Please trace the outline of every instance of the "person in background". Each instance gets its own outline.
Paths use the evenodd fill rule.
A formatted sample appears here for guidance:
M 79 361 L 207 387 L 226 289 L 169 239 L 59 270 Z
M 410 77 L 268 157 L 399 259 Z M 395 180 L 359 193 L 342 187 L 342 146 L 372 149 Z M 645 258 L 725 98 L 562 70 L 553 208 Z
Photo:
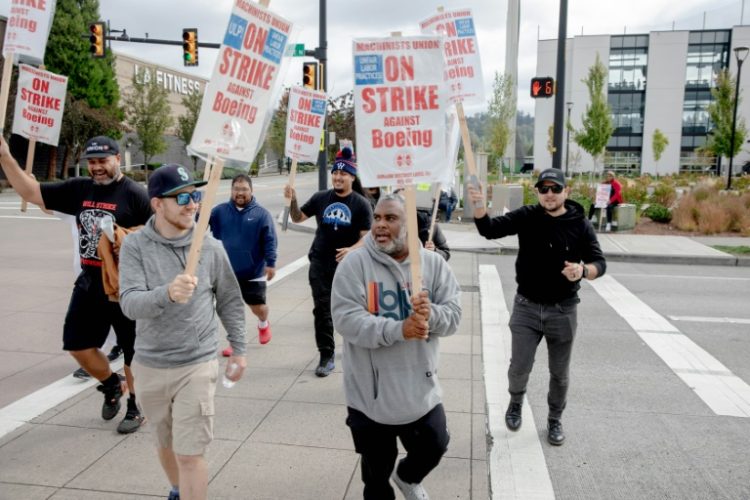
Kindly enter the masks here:
M 610 186 L 610 191 L 609 200 L 605 210 L 607 221 L 605 229 L 606 232 L 610 232 L 612 227 L 613 215 L 614 208 L 623 202 L 622 191 L 622 185 L 616 178 L 614 171 L 606 171 L 604 183 L 609 184 Z M 592 204 L 589 210 L 588 218 L 590 221 L 593 217 L 595 209 L 595 204 Z
M 346 422 L 351 432 L 355 449 L 361 455 L 361 469 L 364 486 L 363 498 L 367 500 L 392 500 L 396 498 L 389 477 L 408 499 L 429 499 L 422 480 L 438 465 L 448 446 L 449 435 L 438 376 L 440 338 L 456 333 L 461 319 L 460 288 L 450 266 L 433 252 L 421 249 L 422 290 L 416 294 L 412 291 L 404 200 L 396 194 L 383 196 L 376 205 L 372 228 L 365 238 L 363 248 L 356 249 L 340 264 L 334 279 L 332 297 L 333 322 L 344 339 L 344 386 L 348 414 Z M 397 439 L 402 443 L 407 455 L 396 464 L 398 454 Z
M 321 359 L 314 373 L 320 377 L 328 376 L 335 368 L 335 347 L 334 332 L 331 316 L 331 288 L 335 272 L 337 266 L 368 231 L 371 225 L 372 213 L 370 205 L 366 198 L 353 190 L 353 185 L 357 179 L 357 167 L 352 158 L 352 151 L 348 148 L 343 148 L 340 157 L 334 161 L 331 174 L 333 189 L 316 192 L 303 206 L 299 207 L 294 188 L 288 185 L 284 189 L 284 196 L 291 200 L 290 215 L 293 222 L 299 223 L 315 216 L 317 223 L 315 237 L 308 255 L 310 261 L 309 278 L 314 304 L 315 339 Z
M 212 210 L 209 223 L 213 236 L 222 242 L 227 253 L 240 286 L 244 301 L 258 319 L 258 336 L 260 344 L 267 344 L 272 336 L 270 324 L 268 320 L 269 308 L 266 302 L 267 282 L 274 278 L 277 255 L 277 239 L 273 219 L 269 211 L 260 205 L 253 193 L 252 182 L 247 174 L 239 174 L 233 178 L 231 186 L 231 200 L 216 206 Z M 223 356 L 228 357 L 232 354 L 231 346 L 222 351 Z
M 439 209 L 444 211 L 445 215 L 445 223 L 450 222 L 452 213 L 456 207 L 458 199 L 454 190 L 451 186 L 448 191 L 442 190 L 440 196 L 438 204 Z
M 518 234 L 519 249 L 516 261 L 516 281 L 518 285 L 509 326 L 512 334 L 511 358 L 508 372 L 510 401 L 505 417 L 506 425 L 510 431 L 518 431 L 522 422 L 522 405 L 538 344 L 545 338 L 547 344 L 550 376 L 548 395 L 548 442 L 553 445 L 562 445 L 565 439 L 561 417 L 566 406 L 569 383 L 569 368 L 577 324 L 578 290 L 583 279 L 593 280 L 605 273 L 606 263 L 595 233 L 580 204 L 568 199 L 569 189 L 565 184 L 565 177 L 562 170 L 552 168 L 542 171 L 535 186 L 538 204 L 525 206 L 492 219 L 486 214 L 484 193 L 471 185 L 468 189 L 471 200 L 475 203 L 474 218 L 479 234 L 489 239 Z

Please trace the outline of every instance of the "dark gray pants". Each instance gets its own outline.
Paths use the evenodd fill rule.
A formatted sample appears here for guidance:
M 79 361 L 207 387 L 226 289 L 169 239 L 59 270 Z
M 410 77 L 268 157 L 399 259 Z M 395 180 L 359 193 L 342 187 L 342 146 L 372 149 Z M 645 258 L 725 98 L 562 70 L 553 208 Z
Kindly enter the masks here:
M 521 403 L 526 392 L 527 384 L 534 362 L 536 350 L 543 337 L 547 341 L 548 361 L 550 376 L 548 396 L 549 418 L 560 418 L 566 405 L 569 377 L 569 368 L 574 338 L 577 326 L 577 309 L 578 297 L 556 304 L 541 304 L 533 302 L 520 295 L 516 295 L 509 326 L 512 334 L 512 353 L 508 373 L 511 401 Z

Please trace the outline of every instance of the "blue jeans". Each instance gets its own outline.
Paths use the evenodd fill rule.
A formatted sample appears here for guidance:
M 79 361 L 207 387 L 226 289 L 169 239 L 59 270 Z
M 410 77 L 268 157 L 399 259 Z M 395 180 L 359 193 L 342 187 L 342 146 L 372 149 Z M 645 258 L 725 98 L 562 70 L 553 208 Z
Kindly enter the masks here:
M 511 402 L 522 403 L 535 358 L 536 349 L 542 338 L 546 339 L 548 351 L 548 361 L 550 377 L 548 394 L 549 418 L 560 418 L 566 405 L 569 382 L 569 368 L 574 338 L 577 326 L 577 305 L 580 300 L 576 297 L 554 304 L 540 304 L 531 301 L 517 293 L 514 300 L 514 306 L 509 325 L 512 335 L 512 353 L 508 373 Z

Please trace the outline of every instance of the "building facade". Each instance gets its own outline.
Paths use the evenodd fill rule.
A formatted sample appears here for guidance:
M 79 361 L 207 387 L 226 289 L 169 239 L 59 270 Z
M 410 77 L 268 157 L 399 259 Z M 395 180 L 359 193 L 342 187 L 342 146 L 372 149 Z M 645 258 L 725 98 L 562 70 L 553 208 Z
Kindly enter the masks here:
M 712 102 L 711 90 L 720 71 L 728 68 L 734 78 L 737 73 L 737 63 L 733 49 L 740 46 L 750 47 L 750 26 L 737 26 L 731 29 L 687 31 L 656 31 L 645 34 L 578 36 L 566 40 L 566 69 L 565 96 L 555 96 L 565 100 L 570 109 L 570 120 L 574 129 L 581 129 L 583 116 L 589 103 L 588 89 L 583 81 L 598 57 L 607 70 L 605 88 L 615 130 L 606 148 L 606 155 L 596 163 L 596 170 L 609 169 L 624 173 L 665 174 L 686 171 L 715 171 L 720 166 L 724 171 L 729 160 L 712 158 L 697 153 L 696 149 L 704 145 L 713 125 L 709 119 L 708 106 Z M 552 157 L 548 150 L 549 131 L 554 115 L 554 99 L 535 99 L 534 165 L 539 170 L 552 166 Z M 569 146 L 564 140 L 562 160 L 571 173 L 592 171 L 595 166 L 592 157 L 576 144 L 571 133 Z M 557 40 L 538 41 L 537 76 L 555 76 Z M 750 92 L 750 72 L 741 82 L 738 121 L 743 117 L 750 126 L 750 98 L 741 98 Z M 654 132 L 658 129 L 668 138 L 668 144 L 659 161 L 655 161 L 652 147 Z M 750 158 L 750 153 L 743 148 L 734 159 L 735 171 Z

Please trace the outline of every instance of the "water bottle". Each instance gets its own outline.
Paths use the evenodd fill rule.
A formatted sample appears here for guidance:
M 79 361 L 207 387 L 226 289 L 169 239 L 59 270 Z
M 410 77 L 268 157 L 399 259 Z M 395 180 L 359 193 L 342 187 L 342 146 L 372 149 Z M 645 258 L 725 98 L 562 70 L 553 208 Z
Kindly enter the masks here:
M 224 373 L 222 383 L 225 388 L 230 389 L 237 383 L 228 377 L 233 376 L 237 373 L 239 367 L 236 363 L 232 362 Z

